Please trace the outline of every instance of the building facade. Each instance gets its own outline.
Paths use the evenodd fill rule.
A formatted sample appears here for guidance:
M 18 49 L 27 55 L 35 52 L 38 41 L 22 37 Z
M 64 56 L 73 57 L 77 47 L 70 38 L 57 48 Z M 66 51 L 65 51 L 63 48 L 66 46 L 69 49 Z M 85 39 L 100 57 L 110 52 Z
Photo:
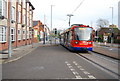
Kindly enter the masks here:
M 8 49 L 8 45 L 9 35 L 10 32 L 12 44 L 12 47 L 18 47 L 23 45 L 27 45 L 32 43 L 32 34 L 33 18 L 33 10 L 35 9 L 29 0 L 11 0 L 13 1 L 9 0 L 0 0 L 0 51 Z
M 34 43 L 36 43 L 42 41 L 44 37 L 44 30 L 43 26 L 44 26 L 40 20 L 35 20 L 37 21 L 33 21 L 34 36 L 33 35 L 34 39 Z
M 43 23 L 39 20 L 35 21 L 33 21 L 34 37 L 33 35 L 34 39 L 34 43 L 35 43 L 43 41 L 41 42 L 45 41 L 43 42 L 48 42 L 49 40 L 50 31 L 48 27 L 46 26 L 48 25 L 42 24 Z
M 120 0 L 118 3 L 118 27 L 120 30 Z
M 98 29 L 95 34 L 95 36 L 99 37 L 95 39 L 95 41 L 102 42 L 106 42 L 111 43 L 111 35 L 113 37 L 114 41 L 112 42 L 117 43 L 119 43 L 119 38 L 120 32 L 119 34 L 120 30 L 116 27 L 112 28 L 108 27 L 110 28 L 105 27 L 101 27 L 103 28 Z M 113 28 L 113 32 L 112 30 Z

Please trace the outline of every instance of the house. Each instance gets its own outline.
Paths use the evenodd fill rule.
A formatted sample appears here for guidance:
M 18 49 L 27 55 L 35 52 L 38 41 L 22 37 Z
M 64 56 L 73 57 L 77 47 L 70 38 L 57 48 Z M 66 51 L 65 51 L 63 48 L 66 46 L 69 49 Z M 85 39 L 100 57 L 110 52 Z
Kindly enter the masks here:
M 120 0 L 118 3 L 118 26 L 120 29 Z
M 112 28 L 108 27 L 110 28 L 104 27 L 101 28 L 96 31 L 96 35 L 95 36 L 99 37 L 96 39 L 100 42 L 109 42 L 110 44 L 111 40 L 111 35 L 113 37 L 114 41 L 114 43 L 118 43 L 119 38 L 118 40 L 120 33 L 119 34 L 120 30 L 116 27 Z
M 8 48 L 9 35 L 11 35 L 12 47 L 12 48 L 17 47 L 24 45 L 27 45 L 32 43 L 32 33 L 33 17 L 33 10 L 35 9 L 31 2 L 28 0 L 15 0 L 11 2 L 8 0 L 0 0 L 0 51 L 7 50 Z
M 44 36 L 44 26 L 40 20 L 35 20 L 37 21 L 33 21 L 33 26 L 34 34 L 33 38 L 34 36 L 34 43 L 36 43 L 43 40 Z

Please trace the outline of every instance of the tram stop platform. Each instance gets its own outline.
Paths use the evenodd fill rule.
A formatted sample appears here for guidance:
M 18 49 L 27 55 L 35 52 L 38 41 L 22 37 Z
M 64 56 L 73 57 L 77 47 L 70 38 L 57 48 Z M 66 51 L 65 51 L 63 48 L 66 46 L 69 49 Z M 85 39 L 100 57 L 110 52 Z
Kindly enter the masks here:
M 120 45 L 118 44 L 113 44 L 112 47 L 110 43 L 104 43 L 94 42 L 93 49 L 93 51 L 107 56 L 117 59 L 120 59 L 120 54 L 119 56 L 120 49 Z

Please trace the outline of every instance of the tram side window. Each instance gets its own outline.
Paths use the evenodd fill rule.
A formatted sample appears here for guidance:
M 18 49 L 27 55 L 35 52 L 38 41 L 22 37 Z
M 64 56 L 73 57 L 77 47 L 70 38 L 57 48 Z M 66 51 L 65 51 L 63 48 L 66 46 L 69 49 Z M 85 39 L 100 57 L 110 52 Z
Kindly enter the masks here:
M 72 31 L 70 31 L 69 34 L 69 39 L 72 40 Z
M 69 32 L 66 33 L 67 37 L 66 40 L 68 44 L 69 38 Z
M 66 38 L 65 40 L 66 37 L 64 33 L 64 37 L 63 40 L 64 38 L 63 42 L 65 45 L 65 42 Z
M 68 43 L 70 43 L 70 32 L 68 32 Z

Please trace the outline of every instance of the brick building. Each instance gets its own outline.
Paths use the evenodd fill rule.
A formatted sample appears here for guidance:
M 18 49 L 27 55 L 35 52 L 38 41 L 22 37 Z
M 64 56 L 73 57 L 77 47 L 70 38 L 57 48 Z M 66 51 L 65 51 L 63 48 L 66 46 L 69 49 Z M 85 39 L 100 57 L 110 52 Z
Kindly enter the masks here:
M 0 51 L 8 49 L 8 40 L 9 28 L 12 28 L 10 29 L 11 31 L 11 37 L 12 43 L 12 47 L 18 47 L 24 45 L 31 44 L 32 42 L 32 34 L 33 18 L 33 10 L 35 9 L 29 0 L 12 0 L 12 2 L 9 1 L 11 0 L 0 0 Z
M 120 30 L 120 0 L 118 3 L 118 27 Z
M 35 21 L 33 21 L 33 26 L 34 34 L 33 39 L 34 37 L 34 43 L 40 42 L 43 41 L 48 42 L 49 41 L 50 31 L 46 24 L 41 24 L 43 23 L 39 20 Z
M 118 38 L 120 34 L 120 32 L 119 34 L 120 30 L 116 27 L 113 28 L 113 30 L 112 32 L 112 28 L 108 27 L 110 28 L 103 27 L 99 29 L 96 31 L 96 36 L 98 36 L 98 41 L 100 42 L 104 42 L 104 38 L 107 37 L 106 43 L 107 42 L 111 43 L 109 42 L 111 42 L 111 37 L 113 32 L 114 44 L 115 43 L 119 43 L 119 39 Z
M 34 42 L 36 43 L 43 40 L 44 34 L 44 26 L 40 20 L 36 21 L 33 21 L 34 36 L 33 35 L 34 38 Z

